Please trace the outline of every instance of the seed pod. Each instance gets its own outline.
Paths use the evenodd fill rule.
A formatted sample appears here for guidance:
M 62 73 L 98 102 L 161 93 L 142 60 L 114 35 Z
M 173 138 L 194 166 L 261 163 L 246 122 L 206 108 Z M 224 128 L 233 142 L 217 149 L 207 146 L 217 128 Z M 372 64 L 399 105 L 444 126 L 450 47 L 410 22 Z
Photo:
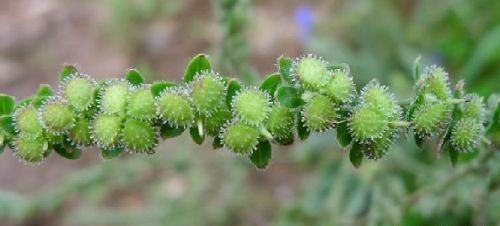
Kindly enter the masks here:
M 313 96 L 310 100 L 303 108 L 302 114 L 303 116 L 302 120 L 306 126 L 309 131 L 316 132 L 322 132 L 327 130 L 331 128 L 336 122 L 336 117 L 337 115 L 335 109 L 335 105 L 331 102 L 329 98 L 323 95 L 318 94 Z
M 483 100 L 483 98 L 476 94 L 470 94 L 463 97 L 466 101 L 463 105 L 463 109 L 462 114 L 464 118 L 469 118 L 474 119 L 480 122 L 483 122 L 485 118 L 485 106 Z
M 65 78 L 60 84 L 59 90 L 61 95 L 67 102 L 75 111 L 80 112 L 84 111 L 91 107 L 94 101 L 94 91 L 97 85 L 96 81 L 89 76 L 85 74 L 75 73 L 70 76 Z
M 72 111 L 67 103 L 63 100 L 59 98 L 50 98 L 44 102 L 40 110 L 39 117 L 40 115 L 40 120 L 45 128 L 52 133 L 57 135 L 63 133 L 67 131 L 73 127 L 75 123 L 76 114 Z
M 34 138 L 21 135 L 18 135 L 13 142 L 14 151 L 15 155 L 25 161 L 33 163 L 40 163 L 45 159 L 48 148 L 48 144 L 46 140 L 41 136 Z
M 26 136 L 31 137 L 36 137 L 40 136 L 43 132 L 43 127 L 39 117 L 39 112 L 34 106 L 30 105 L 24 105 L 16 110 L 13 117 L 14 121 L 15 128 L 18 133 L 22 133 Z
M 307 55 L 297 59 L 294 63 L 291 70 L 294 80 L 298 85 L 302 85 L 304 88 L 312 90 L 318 90 L 326 86 L 326 85 L 330 79 L 330 73 L 327 67 L 328 63 L 317 57 L 311 54 Z
M 235 153 L 245 155 L 250 155 L 256 148 L 258 144 L 258 140 L 260 135 L 258 129 L 248 125 L 242 122 L 234 122 L 228 124 L 224 129 L 221 135 L 221 139 L 223 142 L 225 147 L 231 150 Z
M 241 121 L 250 125 L 256 126 L 264 123 L 268 116 L 269 112 L 271 108 L 271 102 L 269 94 L 265 92 L 260 91 L 256 88 L 246 88 L 245 90 L 239 91 L 233 99 L 232 106 L 233 114 Z
M 387 86 L 381 86 L 377 80 L 373 80 L 366 86 L 365 86 L 361 92 L 361 100 L 362 104 L 365 104 L 373 106 L 379 109 L 383 114 L 387 115 L 389 120 L 393 120 L 400 112 L 400 108 L 395 99 L 392 93 L 389 93 Z
M 293 131 L 295 119 L 294 115 L 295 115 L 293 110 L 289 108 L 279 105 L 273 106 L 268 118 L 267 123 L 267 128 L 274 138 L 278 139 L 285 138 L 293 137 Z
M 224 125 L 232 119 L 232 113 L 226 108 L 228 107 L 223 106 L 223 107 L 204 120 L 205 122 L 205 128 L 208 135 L 213 136 L 217 136 Z
M 193 104 L 199 114 L 206 116 L 209 116 L 215 112 L 219 109 L 224 106 L 224 101 L 226 97 L 226 88 L 224 83 L 220 77 L 214 72 L 209 72 L 205 71 L 198 75 L 195 79 L 191 84 L 191 96 Z
M 364 149 L 363 150 L 363 154 L 366 158 L 376 160 L 380 159 L 386 156 L 391 145 L 392 145 L 394 138 L 392 134 L 388 129 L 381 137 L 377 138 L 372 141 L 368 143 L 363 145 Z
M 133 89 L 130 93 L 127 106 L 127 116 L 136 119 L 149 122 L 153 120 L 156 116 L 156 106 L 155 99 L 151 91 L 149 86 L 143 85 L 145 86 L 140 86 Z
M 99 147 L 108 149 L 118 147 L 120 146 L 122 127 L 122 118 L 116 115 L 104 113 L 98 113 L 95 117 L 91 123 L 92 131 L 92 137 L 95 143 L 99 144 Z
M 349 129 L 352 135 L 358 142 L 363 143 L 371 142 L 376 139 L 381 138 L 389 129 L 388 116 L 378 108 L 372 105 L 362 105 L 354 110 L 349 120 Z
M 448 100 L 451 96 L 451 91 L 449 83 L 448 73 L 441 67 L 435 65 L 431 65 L 433 66 L 426 67 L 423 72 L 420 79 L 417 83 L 417 93 L 422 92 L 425 94 L 431 94 L 435 96 L 440 100 Z
M 415 132 L 421 137 L 433 137 L 443 132 L 450 120 L 451 111 L 449 105 L 445 103 L 433 102 L 435 103 L 428 103 L 421 106 L 415 111 L 413 119 L 413 123 Z
M 161 93 L 157 100 L 157 110 L 160 117 L 164 122 L 176 127 L 189 127 L 192 123 L 194 119 L 194 114 L 193 109 L 191 105 L 191 101 L 187 95 L 185 89 L 181 88 L 171 88 L 166 90 Z
M 151 125 L 149 123 L 134 119 L 127 119 L 124 124 L 123 131 L 123 142 L 126 148 L 129 152 L 136 153 L 144 153 L 151 154 L 155 153 L 155 148 L 158 143 L 158 134 L 154 127 Z
M 455 124 L 452 130 L 451 142 L 455 149 L 461 152 L 469 152 L 476 148 L 478 144 L 478 142 L 481 138 L 483 134 L 484 129 L 481 123 L 477 120 L 473 118 L 462 118 Z
M 116 113 L 121 114 L 125 113 L 125 109 L 128 95 L 129 94 L 130 86 L 127 81 L 123 80 L 110 80 L 105 83 L 100 91 L 100 103 L 99 107 L 102 112 L 109 113 Z
M 354 97 L 356 91 L 354 83 L 352 78 L 347 70 L 337 70 L 333 72 L 333 77 L 330 78 L 329 81 L 324 89 L 324 93 L 333 100 L 337 103 L 342 104 L 346 103 L 351 102 Z
M 78 118 L 76 122 L 74 128 L 70 129 L 68 134 L 71 142 L 77 145 L 86 147 L 92 145 L 93 143 L 92 137 L 92 133 L 90 128 L 91 124 L 89 119 L 82 117 L 83 118 Z

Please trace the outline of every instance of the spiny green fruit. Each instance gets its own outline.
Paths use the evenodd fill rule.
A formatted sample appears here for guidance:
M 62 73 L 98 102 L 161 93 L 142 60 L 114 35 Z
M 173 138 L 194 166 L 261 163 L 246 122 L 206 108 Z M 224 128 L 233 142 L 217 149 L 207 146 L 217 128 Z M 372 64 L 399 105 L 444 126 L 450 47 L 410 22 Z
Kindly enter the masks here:
M 307 89 L 318 90 L 326 86 L 331 76 L 329 71 L 327 67 L 329 65 L 325 61 L 311 54 L 310 54 L 297 59 L 294 63 L 292 67 L 292 74 L 294 77 L 295 82 Z
M 293 137 L 293 131 L 295 119 L 295 115 L 293 110 L 289 108 L 279 105 L 274 105 L 269 115 L 267 122 L 267 128 L 274 138 L 278 139 L 285 138 Z
M 354 97 L 356 92 L 354 83 L 352 78 L 349 74 L 349 70 L 337 70 L 333 72 L 333 76 L 329 80 L 325 88 L 324 89 L 324 93 L 333 100 L 337 103 L 341 104 L 351 102 Z
M 336 122 L 336 116 L 335 105 L 331 102 L 329 98 L 320 94 L 318 94 L 313 96 L 303 108 L 302 113 L 303 118 L 301 119 L 304 123 L 309 131 L 318 132 L 322 132 L 331 128 Z
M 91 124 L 93 134 L 92 135 L 93 141 L 103 148 L 114 148 L 120 146 L 122 127 L 122 117 L 113 114 L 103 113 L 98 113 L 95 117 Z
M 349 120 L 349 129 L 352 135 L 358 142 L 363 143 L 370 142 L 376 139 L 381 138 L 384 134 L 389 128 L 388 116 L 382 111 L 374 105 L 361 105 L 353 111 L 351 116 Z
M 433 137 L 439 134 L 444 131 L 450 120 L 450 115 L 451 113 L 449 105 L 445 103 L 435 102 L 425 104 L 419 107 L 414 114 L 413 120 L 414 129 L 417 134 L 422 137 L 426 136 L 429 137 Z
M 189 127 L 192 123 L 194 119 L 194 113 L 193 109 L 191 105 L 191 102 L 184 88 L 171 88 L 162 92 L 158 98 L 157 103 L 157 110 L 161 119 L 166 123 L 176 127 Z
M 217 136 L 220 132 L 224 125 L 232 119 L 232 113 L 226 108 L 228 107 L 223 107 L 217 111 L 210 116 L 206 117 L 204 121 L 205 121 L 205 128 L 208 135 L 213 136 Z
M 128 95 L 130 88 L 130 84 L 124 80 L 113 79 L 106 82 L 103 86 L 100 91 L 100 110 L 106 113 L 117 113 L 121 114 L 125 113 L 125 109 Z
M 469 94 L 464 97 L 465 101 L 466 100 L 464 104 L 463 105 L 463 109 L 462 113 L 463 117 L 470 118 L 477 120 L 480 122 L 484 121 L 485 115 L 485 105 L 483 101 L 483 98 L 476 94 Z
M 156 104 L 155 99 L 151 91 L 150 86 L 145 85 L 143 86 L 135 87 L 130 91 L 127 108 L 127 116 L 136 119 L 146 121 L 150 121 L 156 118 Z
M 67 131 L 73 127 L 75 123 L 76 115 L 70 108 L 68 104 L 64 101 L 58 98 L 50 98 L 44 102 L 40 110 L 40 119 L 45 128 L 52 133 L 57 135 Z
M 13 142 L 14 152 L 16 156 L 27 162 L 34 163 L 38 163 L 43 161 L 48 150 L 48 144 L 46 140 L 41 136 L 35 138 L 23 136 L 17 136 Z
M 30 137 L 36 137 L 40 136 L 43 132 L 43 127 L 39 117 L 39 112 L 34 106 L 30 105 L 25 105 L 20 107 L 15 111 L 14 116 L 14 123 L 16 131 Z
M 451 142 L 455 149 L 461 152 L 467 152 L 471 151 L 477 147 L 478 143 L 482 136 L 484 129 L 482 125 L 478 120 L 471 118 L 463 118 L 457 122 L 452 129 Z
M 126 148 L 129 152 L 136 153 L 142 153 L 153 154 L 158 143 L 158 133 L 152 125 L 147 122 L 142 121 L 134 119 L 127 119 L 124 124 L 123 129 L 123 142 Z
M 431 66 L 427 67 L 423 70 L 421 77 L 417 83 L 417 92 L 422 92 L 426 94 L 431 94 L 435 96 L 441 100 L 448 100 L 451 96 L 451 90 L 449 85 L 449 81 L 448 74 L 443 68 L 435 65 Z
M 268 114 L 271 109 L 271 102 L 269 94 L 265 92 L 261 91 L 256 88 L 247 88 L 238 92 L 233 99 L 232 105 L 233 113 L 240 120 L 247 124 L 256 126 L 264 123 L 268 116 Z
M 381 137 L 377 138 L 370 142 L 363 145 L 364 149 L 363 150 L 363 154 L 366 158 L 376 160 L 380 159 L 386 156 L 391 145 L 392 145 L 394 138 L 392 134 L 388 129 Z
M 226 126 L 221 135 L 221 139 L 224 143 L 225 147 L 231 150 L 235 153 L 245 155 L 250 155 L 256 148 L 258 144 L 258 141 L 260 134 L 257 128 L 247 125 L 242 122 L 233 122 Z
M 209 116 L 215 112 L 223 106 L 226 94 L 226 87 L 224 83 L 220 77 L 214 72 L 203 72 L 199 74 L 191 84 L 191 96 L 194 106 L 201 115 Z
M 96 81 L 89 76 L 85 74 L 75 73 L 61 81 L 59 90 L 61 95 L 74 110 L 78 112 L 84 111 L 91 107 L 94 101 L 94 91 L 96 87 Z
M 77 120 L 74 127 L 70 129 L 68 134 L 69 134 L 70 141 L 77 145 L 86 147 L 92 145 L 93 143 L 92 137 L 92 133 L 90 128 L 91 124 L 90 125 L 90 120 L 87 118 L 82 117 Z
M 400 112 L 400 108 L 395 99 L 392 93 L 389 93 L 387 86 L 381 86 L 377 80 L 373 80 L 366 86 L 365 86 L 361 92 L 361 100 L 362 104 L 365 104 L 373 106 L 379 109 L 383 114 L 387 115 L 389 120 L 394 119 Z

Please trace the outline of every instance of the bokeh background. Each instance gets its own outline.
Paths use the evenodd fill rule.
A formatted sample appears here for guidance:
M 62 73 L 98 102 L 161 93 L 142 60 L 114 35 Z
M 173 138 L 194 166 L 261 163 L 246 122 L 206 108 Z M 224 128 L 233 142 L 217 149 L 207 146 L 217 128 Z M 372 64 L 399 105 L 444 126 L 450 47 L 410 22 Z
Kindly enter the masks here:
M 436 64 L 446 67 L 450 74 L 452 83 L 464 78 L 468 90 L 486 96 L 500 89 L 500 0 L 325 0 L 321 1 L 211 0 L 88 0 L 84 1 L 50 0 L 0 0 L 0 91 L 20 99 L 31 95 L 42 82 L 55 87 L 59 70 L 64 63 L 75 63 L 80 70 L 97 78 L 121 77 L 128 68 L 137 68 L 146 75 L 148 80 L 166 79 L 180 81 L 187 61 L 198 52 L 207 53 L 218 71 L 255 84 L 263 75 L 276 71 L 276 58 L 282 55 L 296 57 L 309 52 L 316 53 L 332 63 L 349 62 L 359 89 L 373 78 L 377 78 L 392 89 L 402 101 L 412 96 L 412 63 L 421 54 L 421 65 Z M 286 148 L 274 147 L 272 164 L 264 171 L 253 168 L 247 161 L 224 150 L 212 150 L 210 143 L 200 146 L 193 145 L 188 135 L 162 142 L 156 155 L 150 156 L 123 156 L 119 159 L 103 161 L 96 149 L 87 150 L 81 160 L 71 161 L 53 155 L 41 166 L 24 165 L 7 151 L 0 156 L 0 226 L 24 225 L 120 226 L 135 225 L 155 226 L 168 225 L 284 225 L 500 225 L 500 160 L 498 155 L 488 162 L 475 163 L 475 157 L 481 150 L 462 156 L 457 167 L 452 168 L 446 155 L 437 155 L 430 144 L 420 151 L 410 138 L 394 145 L 387 159 L 377 162 L 365 162 L 359 170 L 352 167 L 344 150 L 333 141 L 334 133 L 328 132 Z

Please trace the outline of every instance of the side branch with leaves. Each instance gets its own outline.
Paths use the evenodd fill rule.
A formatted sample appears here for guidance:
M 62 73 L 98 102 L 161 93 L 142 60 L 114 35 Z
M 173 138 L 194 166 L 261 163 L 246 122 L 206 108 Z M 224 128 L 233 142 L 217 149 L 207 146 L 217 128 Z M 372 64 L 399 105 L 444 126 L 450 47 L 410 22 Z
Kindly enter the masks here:
M 129 70 L 123 78 L 97 81 L 69 64 L 62 69 L 56 94 L 48 85 L 42 85 L 35 95 L 15 103 L 14 98 L 7 95 L 0 95 L 0 140 L 1 152 L 7 145 L 23 162 L 40 163 L 53 151 L 67 159 L 79 159 L 83 149 L 93 146 L 98 146 L 104 159 L 116 158 L 125 151 L 136 154 L 154 154 L 160 139 L 177 137 L 187 129 L 196 144 L 201 144 L 210 137 L 214 148 L 224 147 L 250 160 L 257 168 L 265 168 L 271 160 L 272 145 L 291 145 L 295 139 L 306 140 L 310 134 L 335 129 L 339 144 L 349 149 L 349 157 L 354 167 L 359 167 L 364 159 L 379 159 L 385 157 L 395 139 L 413 134 L 417 145 L 421 147 L 428 140 L 437 140 L 439 151 L 448 152 L 453 165 L 460 153 L 473 151 L 483 144 L 490 152 L 498 146 L 500 138 L 500 98 L 495 95 L 490 96 L 487 107 L 481 97 L 473 93 L 464 93 L 464 83 L 459 81 L 453 90 L 450 86 L 447 74 L 443 68 L 435 66 L 426 67 L 420 73 L 419 66 L 415 67 L 415 97 L 406 104 L 400 105 L 388 88 L 374 79 L 358 93 L 347 64 L 332 65 L 318 57 L 310 54 L 294 59 L 283 57 L 278 58 L 278 72 L 268 75 L 259 87 L 248 86 L 233 78 L 222 76 L 213 70 L 207 56 L 200 53 L 189 62 L 181 83 L 158 81 L 148 85 L 137 70 Z

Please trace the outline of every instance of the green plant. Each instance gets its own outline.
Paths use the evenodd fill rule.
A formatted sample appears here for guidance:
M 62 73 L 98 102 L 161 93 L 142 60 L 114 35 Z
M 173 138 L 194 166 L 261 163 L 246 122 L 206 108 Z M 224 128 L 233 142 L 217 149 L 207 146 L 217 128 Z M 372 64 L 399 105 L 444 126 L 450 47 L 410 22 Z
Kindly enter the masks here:
M 113 79 L 96 82 L 88 76 L 80 73 L 72 66 L 64 66 L 60 76 L 59 94 L 55 95 L 48 86 L 43 85 L 36 95 L 14 104 L 13 97 L 1 95 L 1 115 L 0 146 L 9 145 L 16 155 L 24 161 L 35 163 L 42 162 L 53 150 L 65 158 L 76 159 L 80 157 L 82 148 L 95 145 L 101 148 L 103 158 L 115 158 L 123 152 L 153 154 L 160 136 L 165 139 L 175 137 L 188 130 L 195 143 L 202 144 L 208 135 L 213 137 L 213 148 L 224 146 L 236 153 L 249 158 L 258 168 L 266 168 L 271 158 L 271 143 L 285 145 L 293 144 L 295 132 L 301 140 L 307 139 L 311 133 L 323 132 L 331 128 L 337 128 L 337 138 L 342 146 L 350 148 L 350 160 L 357 168 L 364 158 L 379 159 L 385 156 L 394 140 L 413 131 L 417 145 L 421 146 L 427 140 L 437 139 L 440 151 L 448 151 L 453 161 L 460 153 L 472 151 L 482 142 L 491 143 L 485 135 L 498 133 L 498 112 L 500 101 L 493 96 L 488 111 L 481 97 L 475 94 L 464 94 L 462 81 L 452 91 L 444 68 L 434 66 L 426 67 L 420 75 L 418 65 L 415 69 L 416 95 L 409 103 L 401 106 L 388 88 L 373 80 L 357 94 L 348 65 L 330 65 L 322 59 L 312 55 L 306 55 L 295 60 L 285 57 L 278 58 L 279 73 L 271 74 L 257 87 L 246 87 L 233 78 L 222 77 L 213 71 L 206 55 L 200 54 L 193 58 L 188 65 L 182 83 L 162 81 L 146 84 L 138 71 L 129 70 L 124 79 Z

